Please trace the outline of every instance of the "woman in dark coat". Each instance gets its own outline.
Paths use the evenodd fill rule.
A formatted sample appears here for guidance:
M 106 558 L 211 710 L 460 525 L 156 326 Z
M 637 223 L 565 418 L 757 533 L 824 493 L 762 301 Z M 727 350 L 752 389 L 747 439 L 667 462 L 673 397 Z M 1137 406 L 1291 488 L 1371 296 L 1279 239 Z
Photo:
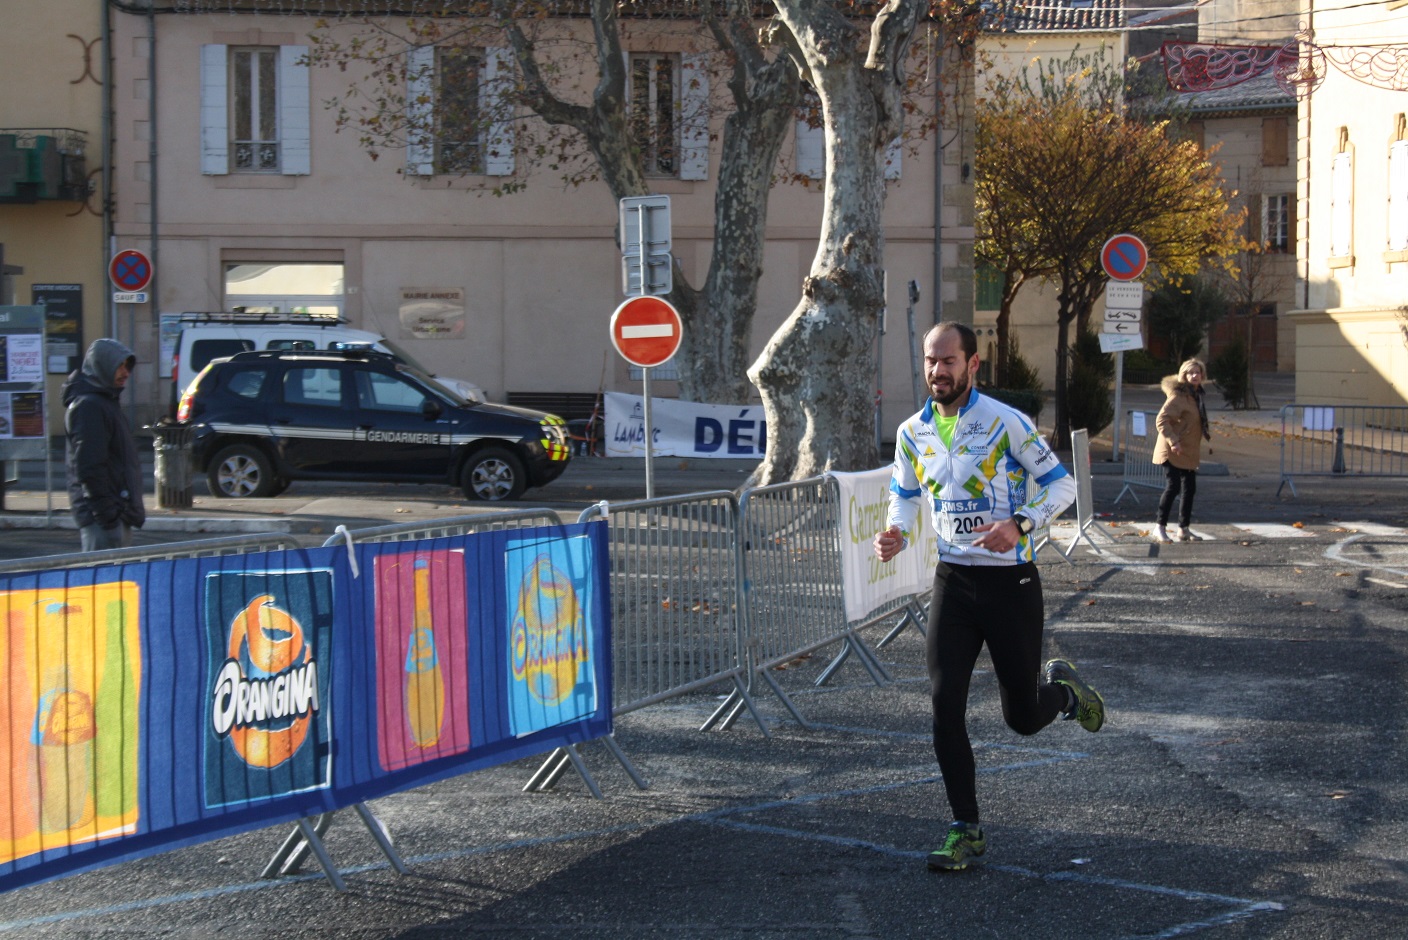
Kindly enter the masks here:
M 1202 440 L 1211 440 L 1202 389 L 1206 368 L 1199 359 L 1189 359 L 1180 366 L 1178 374 L 1165 377 L 1160 384 L 1167 398 L 1156 419 L 1157 437 L 1152 463 L 1164 466 L 1166 485 L 1159 502 L 1155 542 L 1171 543 L 1167 526 L 1175 496 L 1179 496 L 1179 541 L 1201 540 L 1190 529 L 1193 502 L 1196 489 L 1196 473 L 1200 463 L 1200 451 Z

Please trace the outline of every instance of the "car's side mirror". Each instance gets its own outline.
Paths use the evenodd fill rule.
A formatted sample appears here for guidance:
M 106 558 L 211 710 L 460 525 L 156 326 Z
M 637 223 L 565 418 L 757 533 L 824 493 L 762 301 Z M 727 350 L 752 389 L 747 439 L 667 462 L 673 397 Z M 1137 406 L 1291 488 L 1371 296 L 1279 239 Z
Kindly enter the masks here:
M 432 398 L 427 397 L 422 401 L 421 411 L 422 415 L 428 420 L 436 419 L 443 413 L 443 409 L 439 402 Z

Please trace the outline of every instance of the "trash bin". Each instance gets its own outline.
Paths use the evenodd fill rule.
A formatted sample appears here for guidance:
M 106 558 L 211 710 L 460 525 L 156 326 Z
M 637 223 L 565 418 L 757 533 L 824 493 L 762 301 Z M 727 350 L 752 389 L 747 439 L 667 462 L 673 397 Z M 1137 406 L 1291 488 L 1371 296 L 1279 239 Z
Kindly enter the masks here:
M 154 434 L 155 470 L 155 485 L 157 504 L 160 508 L 184 509 L 193 507 L 193 493 L 191 455 L 192 427 L 172 423 L 160 423 L 146 428 Z

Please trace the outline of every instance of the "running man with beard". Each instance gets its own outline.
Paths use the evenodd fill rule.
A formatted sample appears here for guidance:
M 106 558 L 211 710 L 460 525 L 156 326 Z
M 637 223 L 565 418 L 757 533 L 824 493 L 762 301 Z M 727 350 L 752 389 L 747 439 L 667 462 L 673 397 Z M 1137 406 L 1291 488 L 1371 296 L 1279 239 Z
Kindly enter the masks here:
M 873 540 L 874 552 L 886 562 L 912 542 L 921 503 L 929 508 L 939 544 L 926 639 L 926 659 L 931 682 L 934 747 L 954 819 L 942 846 L 928 856 L 930 870 L 962 870 L 987 850 L 976 798 L 975 761 L 965 722 L 969 685 L 979 652 L 986 643 L 998 683 L 1004 720 L 1017 734 L 1034 735 L 1061 714 L 1096 732 L 1104 725 L 1104 699 L 1081 679 L 1069 662 L 1058 659 L 1041 666 L 1044 607 L 1032 536 L 1074 501 L 1076 484 L 1030 421 L 1021 413 L 971 387 L 979 363 L 976 334 L 965 324 L 943 321 L 924 338 L 925 374 L 932 398 L 898 429 L 887 525 Z

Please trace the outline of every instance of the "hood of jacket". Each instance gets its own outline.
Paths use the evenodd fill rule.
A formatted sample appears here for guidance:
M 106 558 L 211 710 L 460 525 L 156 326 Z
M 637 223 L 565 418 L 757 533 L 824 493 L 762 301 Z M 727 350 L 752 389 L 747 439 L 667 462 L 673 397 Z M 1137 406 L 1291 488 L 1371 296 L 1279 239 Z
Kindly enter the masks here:
M 62 399 L 66 407 L 80 394 L 95 392 L 116 400 L 123 390 L 113 383 L 118 366 L 124 362 L 128 363 L 129 369 L 135 366 L 135 356 L 125 345 L 114 339 L 102 338 L 91 343 L 79 370 L 71 375 L 62 390 Z
M 1171 396 L 1175 394 L 1184 394 L 1196 398 L 1196 391 L 1193 385 L 1183 380 L 1178 374 L 1163 377 L 1161 381 L 1161 389 L 1166 396 Z

